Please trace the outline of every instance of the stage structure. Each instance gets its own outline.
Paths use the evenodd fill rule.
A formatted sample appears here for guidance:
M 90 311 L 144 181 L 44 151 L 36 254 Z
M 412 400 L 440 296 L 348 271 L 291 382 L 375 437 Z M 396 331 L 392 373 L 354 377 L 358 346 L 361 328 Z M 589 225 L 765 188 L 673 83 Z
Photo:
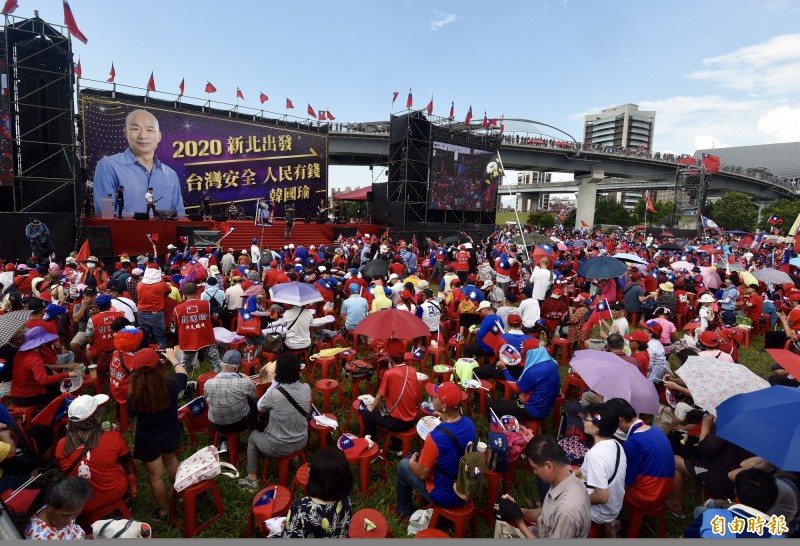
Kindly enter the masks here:
M 711 175 L 700 161 L 696 165 L 680 165 L 676 173 L 676 181 L 674 193 L 672 214 L 653 222 L 652 227 L 695 232 L 702 230 L 702 224 L 699 217 L 704 214 L 705 203 Z
M 385 194 L 381 191 L 373 191 L 373 210 L 377 212 L 375 218 L 382 218 L 382 211 L 386 209 L 386 224 L 392 231 L 393 237 L 409 239 L 415 234 L 421 242 L 427 236 L 435 240 L 444 235 L 456 235 L 463 230 L 476 238 L 484 236 L 494 230 L 498 183 L 486 183 L 486 166 L 495 159 L 501 140 L 499 131 L 471 126 L 445 118 L 427 116 L 421 111 L 412 111 L 407 114 L 392 116 L 390 129 L 389 176 Z
M 24 227 L 33 215 L 49 226 L 52 240 L 61 254 L 72 249 L 77 221 L 78 204 L 82 198 L 81 188 L 76 183 L 80 178 L 77 150 L 73 96 L 75 86 L 73 56 L 67 28 L 42 21 L 37 12 L 31 19 L 7 16 L 0 45 L 0 156 L 0 211 L 5 229 L 14 234 L 3 241 L 1 251 L 5 256 L 24 258 L 31 254 L 24 236 Z

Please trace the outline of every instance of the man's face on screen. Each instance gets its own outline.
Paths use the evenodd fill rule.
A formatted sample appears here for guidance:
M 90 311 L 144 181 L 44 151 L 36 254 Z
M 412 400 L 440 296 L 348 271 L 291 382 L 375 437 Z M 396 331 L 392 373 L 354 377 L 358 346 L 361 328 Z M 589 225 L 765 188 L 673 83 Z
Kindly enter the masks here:
M 148 112 L 143 111 L 139 111 L 134 113 L 125 129 L 125 135 L 128 141 L 129 146 L 134 155 L 149 155 L 153 154 L 161 139 L 161 135 L 156 118 Z

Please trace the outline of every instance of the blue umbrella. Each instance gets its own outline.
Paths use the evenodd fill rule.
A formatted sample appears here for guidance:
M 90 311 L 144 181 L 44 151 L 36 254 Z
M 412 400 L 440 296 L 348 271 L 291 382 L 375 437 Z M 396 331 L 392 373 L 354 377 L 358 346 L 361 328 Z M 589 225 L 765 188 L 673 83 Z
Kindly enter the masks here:
M 301 306 L 317 302 L 324 301 L 321 295 L 314 285 L 292 281 L 292 282 L 277 284 L 270 289 L 271 301 L 275 303 L 283 303 L 297 306 Z
M 791 259 L 790 259 L 788 263 L 791 265 L 798 267 L 800 267 L 800 257 L 796 257 Z
M 783 470 L 796 472 L 800 471 L 800 421 L 796 418 L 800 410 L 800 389 L 783 386 L 774 386 L 769 388 L 733 396 L 717 406 L 717 435 L 759 456 Z
M 612 257 L 604 256 L 589 259 L 578 266 L 578 274 L 587 278 L 591 278 L 599 280 L 614 278 L 621 276 L 628 271 L 628 267 L 624 262 Z

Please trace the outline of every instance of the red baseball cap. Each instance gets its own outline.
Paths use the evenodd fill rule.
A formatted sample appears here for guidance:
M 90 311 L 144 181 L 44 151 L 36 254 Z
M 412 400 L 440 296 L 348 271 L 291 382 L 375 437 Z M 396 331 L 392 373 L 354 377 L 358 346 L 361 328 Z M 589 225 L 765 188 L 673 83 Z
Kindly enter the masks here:
M 508 315 L 507 320 L 508 324 L 511 325 L 521 325 L 522 323 L 522 319 L 520 315 L 516 313 L 513 313 Z
M 454 382 L 445 382 L 439 385 L 435 385 L 430 383 L 426 384 L 426 391 L 432 396 L 438 398 L 448 407 L 453 408 L 462 403 L 462 391 Z
M 647 333 L 641 330 L 637 330 L 632 333 L 623 337 L 629 341 L 638 341 L 647 344 L 650 338 Z
M 651 320 L 645 323 L 641 323 L 640 325 L 659 337 L 663 332 L 663 328 L 659 321 Z
M 714 348 L 719 346 L 720 342 L 718 335 L 714 331 L 706 330 L 700 335 L 699 340 L 702 345 L 708 347 Z

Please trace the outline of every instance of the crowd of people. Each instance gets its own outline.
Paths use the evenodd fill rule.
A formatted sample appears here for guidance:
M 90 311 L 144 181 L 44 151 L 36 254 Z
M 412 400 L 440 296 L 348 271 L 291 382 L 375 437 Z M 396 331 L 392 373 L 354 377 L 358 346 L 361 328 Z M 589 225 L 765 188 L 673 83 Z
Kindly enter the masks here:
M 291 457 L 309 449 L 308 421 L 316 413 L 312 401 L 315 341 L 357 343 L 357 328 L 372 315 L 391 309 L 416 316 L 429 335 L 407 340 L 385 338 L 382 349 L 388 359 L 371 398 L 358 413 L 365 438 L 342 434 L 338 446 L 313 450 L 305 495 L 295 501 L 275 534 L 290 537 L 345 537 L 354 511 L 348 449 L 388 433 L 412 430 L 422 415 L 434 414 L 440 422 L 420 444 L 420 452 L 404 453 L 396 437 L 387 450 L 398 459 L 394 481 L 396 502 L 387 515 L 405 521 L 415 513 L 415 492 L 434 507 L 459 507 L 466 501 L 458 489 L 460 460 L 469 444 L 480 444 L 479 430 L 497 431 L 497 420 L 540 431 L 522 445 L 533 476 L 517 471 L 517 480 L 535 480 L 541 504 L 525 507 L 506 494 L 496 505 L 496 537 L 574 538 L 619 535 L 622 509 L 668 510 L 682 517 L 686 482 L 697 484 L 711 500 L 686 521 L 686 537 L 713 536 L 719 520 L 757 516 L 780 525 L 774 534 L 797 533 L 798 469 L 784 469 L 717 435 L 713 408 L 701 408 L 675 369 L 694 355 L 740 364 L 744 332 L 767 330 L 766 345 L 796 348 L 800 326 L 800 276 L 785 256 L 794 254 L 788 243 L 745 244 L 726 236 L 683 240 L 634 232 L 615 235 L 522 228 L 526 233 L 549 237 L 552 244 L 523 248 L 510 241 L 520 229 L 501 226 L 486 239 L 475 240 L 465 232 L 449 241 L 407 241 L 366 234 L 317 246 L 294 245 L 246 250 L 168 245 L 166 255 L 122 256 L 112 265 L 93 256 L 37 259 L 4 265 L 3 300 L 0 316 L 3 404 L 0 409 L 0 492 L 26 486 L 31 476 L 58 467 L 67 477 L 48 491 L 47 504 L 31 514 L 25 533 L 28 538 L 82 538 L 104 508 L 136 496 L 135 460 L 144 467 L 156 506 L 145 520 L 166 520 L 169 510 L 169 485 L 175 481 L 182 430 L 177 408 L 192 399 L 198 366 L 213 370 L 202 391 L 214 431 L 246 433 L 246 471 L 237 486 L 252 493 L 262 488 L 259 472 L 262 459 Z M 584 385 L 573 434 L 586 449 L 580 459 L 573 458 L 561 430 L 546 435 L 538 425 L 560 407 L 563 379 L 552 353 L 555 339 L 575 350 L 607 350 L 654 384 L 662 399 L 657 415 L 637 413 L 630 399 L 608 398 Z M 453 359 L 453 378 L 436 385 L 419 379 L 427 347 L 447 347 Z M 295 281 L 317 290 L 319 300 L 302 306 L 273 302 L 270 290 Z M 492 392 L 484 415 L 466 415 L 465 379 L 488 381 Z M 625 273 L 598 279 L 581 275 L 583 263 L 625 252 Z M 782 268 L 792 283 L 752 282 L 759 270 Z M 798 388 L 798 380 L 776 363 L 769 384 Z M 64 428 L 54 412 L 49 423 L 31 419 L 66 400 Z M 130 420 L 136 430 L 128 441 L 118 429 Z M 94 395 L 78 394 L 81 382 L 97 385 Z M 116 405 L 116 428 L 105 422 L 111 405 Z M 511 396 L 503 396 L 504 384 L 513 385 Z

